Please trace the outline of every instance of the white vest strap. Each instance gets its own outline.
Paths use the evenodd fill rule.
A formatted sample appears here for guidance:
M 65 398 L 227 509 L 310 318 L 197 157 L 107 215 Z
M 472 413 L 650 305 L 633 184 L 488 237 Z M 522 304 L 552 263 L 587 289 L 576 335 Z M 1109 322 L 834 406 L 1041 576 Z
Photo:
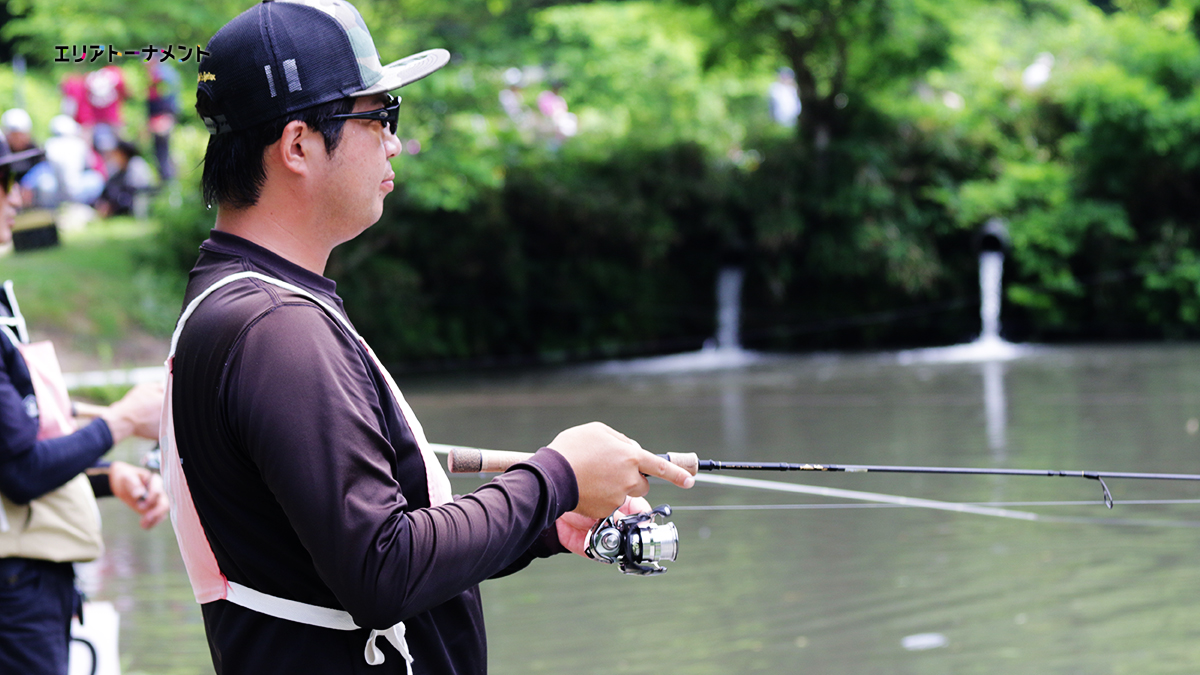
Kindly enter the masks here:
M 431 505 L 437 506 L 451 501 L 449 481 L 429 446 L 420 424 L 390 375 L 351 324 L 335 309 L 305 289 L 257 272 L 241 272 L 224 277 L 203 291 L 184 309 L 173 335 L 166 364 L 168 376 L 160 442 L 164 456 L 163 477 L 172 504 L 171 517 L 181 551 L 197 601 L 203 603 L 223 599 L 240 606 L 272 617 L 335 630 L 360 630 L 348 612 L 272 596 L 228 580 L 219 569 L 195 510 L 175 443 L 173 419 L 173 360 L 180 335 L 187 321 L 202 301 L 219 288 L 242 279 L 253 278 L 298 294 L 314 302 L 363 344 L 372 360 L 381 372 L 417 442 L 424 461 Z M 413 660 L 405 638 L 405 625 L 401 622 L 387 629 L 371 631 L 364 650 L 364 658 L 369 665 L 381 665 L 386 657 L 376 644 L 376 639 L 382 636 L 397 649 L 406 662 L 408 675 L 412 675 Z
M 235 582 L 227 581 L 227 593 L 225 599 L 230 602 L 262 614 L 299 623 L 337 630 L 356 630 L 360 629 L 348 612 L 312 605 L 265 594 Z M 405 639 L 405 625 L 401 622 L 385 630 L 371 630 L 364 651 L 364 658 L 369 665 L 381 665 L 385 660 L 385 655 L 376 645 L 376 638 L 382 636 L 396 648 L 405 660 L 408 674 L 412 675 L 413 660 Z
M 225 600 L 254 611 L 274 617 L 310 625 L 337 630 L 355 630 L 359 628 L 348 612 L 309 604 L 282 598 L 263 593 L 232 581 L 227 581 L 227 592 Z
M 438 506 L 452 501 L 452 494 L 449 480 L 431 448 L 418 419 L 390 374 L 367 343 L 357 332 L 349 321 L 333 307 L 306 289 L 258 272 L 246 271 L 227 276 L 217 281 L 192 300 L 182 313 L 171 340 L 168 364 L 169 368 L 185 323 L 201 302 L 213 292 L 226 285 L 244 279 L 255 279 L 285 289 L 311 300 L 345 328 L 349 333 L 362 344 L 375 366 L 379 370 L 398 404 L 404 419 L 413 434 L 425 465 L 428 495 L 432 506 Z

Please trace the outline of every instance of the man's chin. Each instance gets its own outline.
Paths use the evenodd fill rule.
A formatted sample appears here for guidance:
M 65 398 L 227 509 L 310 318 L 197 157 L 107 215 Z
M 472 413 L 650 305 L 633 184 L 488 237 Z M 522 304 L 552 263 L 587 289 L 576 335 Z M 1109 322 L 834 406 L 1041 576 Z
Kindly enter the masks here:
M 371 221 L 367 227 L 373 226 L 378 223 L 382 216 L 383 210 L 383 200 L 381 199 L 378 204 L 375 210 L 373 211 Z

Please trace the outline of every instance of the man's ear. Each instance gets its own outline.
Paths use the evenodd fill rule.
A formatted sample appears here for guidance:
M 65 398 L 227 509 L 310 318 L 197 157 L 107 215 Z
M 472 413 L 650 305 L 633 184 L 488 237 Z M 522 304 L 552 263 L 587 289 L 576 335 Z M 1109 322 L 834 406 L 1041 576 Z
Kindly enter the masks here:
M 272 153 L 278 161 L 282 168 L 290 172 L 301 175 L 307 175 L 310 170 L 309 162 L 314 158 L 314 153 L 324 153 L 324 141 L 322 136 L 300 120 L 293 120 L 286 125 L 279 140 L 272 148 Z

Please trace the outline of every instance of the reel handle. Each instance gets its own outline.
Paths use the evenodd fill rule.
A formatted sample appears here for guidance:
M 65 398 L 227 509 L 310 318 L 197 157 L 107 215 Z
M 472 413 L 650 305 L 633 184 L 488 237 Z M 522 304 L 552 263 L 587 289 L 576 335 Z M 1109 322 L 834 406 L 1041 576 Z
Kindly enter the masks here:
M 488 450 L 483 449 L 454 447 L 449 450 L 447 465 L 450 473 L 494 473 L 503 472 L 515 464 L 527 460 L 533 454 L 523 452 Z M 670 453 L 657 455 L 687 471 L 692 475 L 696 475 L 699 464 L 698 456 L 694 453 Z

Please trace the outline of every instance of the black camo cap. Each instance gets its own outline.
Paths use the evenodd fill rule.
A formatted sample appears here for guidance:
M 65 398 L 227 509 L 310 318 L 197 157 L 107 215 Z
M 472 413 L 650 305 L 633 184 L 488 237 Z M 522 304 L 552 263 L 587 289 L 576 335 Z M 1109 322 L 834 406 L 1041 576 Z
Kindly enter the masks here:
M 220 29 L 206 45 L 207 54 L 199 64 L 198 89 L 211 99 L 213 115 L 201 116 L 211 135 L 242 130 L 303 109 L 347 97 L 365 96 L 390 91 L 419 80 L 447 64 L 451 55 L 444 49 L 427 50 L 383 66 L 368 30 L 359 12 L 345 0 L 268 0 L 245 11 Z

